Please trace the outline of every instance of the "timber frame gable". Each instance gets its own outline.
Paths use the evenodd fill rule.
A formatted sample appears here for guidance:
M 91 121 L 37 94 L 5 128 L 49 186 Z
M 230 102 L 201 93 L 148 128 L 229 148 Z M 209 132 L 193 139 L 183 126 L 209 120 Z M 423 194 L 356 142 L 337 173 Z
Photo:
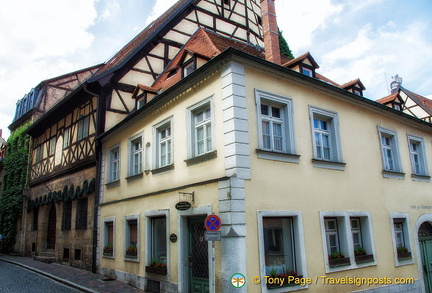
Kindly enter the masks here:
M 102 63 L 94 66 L 69 73 L 53 78 L 45 80 L 41 82 L 20 100 L 17 103 L 15 116 L 13 121 L 9 128 L 13 130 L 27 122 L 33 122 L 40 118 L 45 113 L 57 103 L 66 97 L 82 84 L 102 66 Z
M 166 12 L 148 26 L 108 61 L 89 81 L 92 91 L 96 91 L 102 98 L 98 106 L 106 110 L 106 116 L 105 123 L 102 127 L 105 131 L 114 125 L 114 121 L 119 121 L 137 108 L 133 93 L 138 85 L 151 86 L 198 29 L 203 28 L 228 38 L 261 48 L 263 44 L 263 32 L 261 24 L 261 13 L 260 0 L 179 0 Z
M 422 96 L 412 92 L 399 85 L 397 90 L 389 96 L 377 100 L 377 102 L 385 105 L 389 107 L 407 114 L 427 122 L 432 123 L 432 101 Z
M 96 133 L 96 115 L 97 97 L 90 97 L 87 94 L 87 99 L 80 104 L 73 107 L 72 110 L 66 111 L 68 104 L 58 111 L 54 111 L 46 115 L 29 129 L 28 132 L 33 138 L 33 146 L 30 153 L 30 164 L 31 168 L 30 179 L 30 187 L 34 185 L 51 178 L 62 176 L 65 174 L 90 165 L 95 165 L 95 157 L 96 147 L 95 143 Z M 59 117 L 54 113 L 61 113 Z

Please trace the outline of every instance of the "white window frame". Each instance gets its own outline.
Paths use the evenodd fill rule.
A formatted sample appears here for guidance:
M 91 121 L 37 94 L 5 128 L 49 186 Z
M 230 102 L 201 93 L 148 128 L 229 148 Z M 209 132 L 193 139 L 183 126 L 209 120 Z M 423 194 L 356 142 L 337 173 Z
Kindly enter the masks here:
M 147 233 L 146 234 L 146 244 L 147 242 L 146 251 L 146 265 L 149 265 L 152 260 L 152 251 L 153 247 L 152 234 L 152 218 L 161 217 L 165 217 L 166 221 L 166 243 L 167 247 L 166 248 L 167 254 L 166 256 L 167 266 L 169 269 L 170 251 L 169 246 L 170 224 L 169 226 L 170 220 L 170 214 L 168 209 L 160 209 L 162 210 L 157 210 L 149 211 L 145 212 L 146 222 Z
M 44 144 L 40 144 L 40 145 L 36 147 L 35 162 L 36 163 L 37 163 L 41 162 L 44 158 L 43 152 L 44 150 Z
M 139 214 L 135 214 L 133 215 L 129 215 L 124 217 L 124 237 L 125 235 L 124 242 L 124 258 L 126 261 L 139 262 L 140 260 L 140 218 Z M 126 257 L 126 249 L 129 247 L 130 243 L 130 231 L 129 222 L 131 221 L 135 221 L 136 219 L 137 225 L 137 241 L 136 245 L 137 251 L 137 256 L 136 258 Z
M 77 139 L 78 141 L 83 139 L 89 136 L 90 128 L 89 130 L 90 124 L 90 116 L 88 115 L 81 117 L 78 122 L 78 124 L 77 131 L 78 129 Z
M 362 233 L 362 229 L 361 218 L 355 217 L 351 217 L 350 220 L 351 233 L 352 237 L 354 250 L 361 247 L 362 248 L 363 248 Z M 354 235 L 357 235 L 359 241 L 356 243 L 354 239 L 355 238 Z M 354 226 L 353 223 L 356 223 Z
M 260 268 L 260 276 L 266 276 L 265 251 L 263 224 L 263 218 L 268 217 L 275 217 L 292 218 L 292 225 L 295 237 L 294 243 L 296 259 L 297 270 L 299 274 L 303 275 L 304 279 L 308 277 L 306 255 L 302 217 L 302 211 L 257 211 L 258 221 L 259 252 Z M 300 289 L 307 288 L 307 284 L 304 286 L 296 285 L 285 287 L 268 289 L 264 280 L 261 283 L 261 292 L 288 292 Z
M 396 212 L 398 213 L 390 213 L 390 223 L 392 235 L 393 246 L 395 265 L 396 267 L 405 265 L 414 264 L 414 255 L 412 249 L 412 245 L 409 220 L 409 213 L 402 213 Z M 397 236 L 398 231 L 395 226 L 395 222 L 398 222 L 401 221 L 403 228 L 401 232 L 403 233 L 404 243 L 405 246 L 412 254 L 410 259 L 406 259 L 400 260 L 398 258 L 397 249 L 398 245 Z
M 296 154 L 293 112 L 293 103 L 291 98 L 256 89 L 255 92 L 255 98 L 257 107 L 258 133 L 258 157 L 265 159 L 287 161 L 287 162 L 298 163 L 300 157 Z M 274 138 L 273 127 L 270 127 L 270 147 L 265 146 L 264 138 L 263 121 L 267 121 L 270 125 L 277 124 L 282 124 L 281 139 L 282 149 L 277 149 L 274 145 Z M 262 114 L 262 105 L 266 105 L 270 107 L 278 108 L 280 111 L 280 117 L 272 117 L 272 115 L 266 115 Z
M 57 139 L 55 136 L 51 138 L 49 142 L 49 154 L 47 155 L 52 156 L 55 154 L 56 148 Z
M 107 183 L 109 183 L 116 182 L 120 180 L 121 158 L 120 145 L 118 144 L 109 149 L 108 154 L 108 170 Z M 113 155 L 116 150 L 118 153 L 118 158 L 115 158 Z M 116 178 L 114 177 L 114 173 L 116 170 L 117 174 Z
M 399 145 L 398 141 L 397 132 L 389 129 L 378 126 L 379 141 L 381 150 L 382 161 L 383 167 L 383 176 L 388 178 L 403 179 L 404 175 L 402 171 L 401 159 L 400 158 Z M 383 141 L 384 137 L 389 139 L 389 144 L 384 144 Z M 390 151 L 391 157 L 392 162 L 389 161 L 388 151 Z
M 103 219 L 103 235 L 102 242 L 103 240 L 102 251 L 102 256 L 105 258 L 115 258 L 115 250 L 116 244 L 115 246 L 116 233 L 115 229 L 116 225 L 116 218 L 114 217 L 108 217 Z M 112 223 L 113 227 L 113 242 L 112 244 L 113 248 L 113 252 L 112 256 L 107 256 L 103 255 L 103 249 L 108 243 L 108 227 L 107 223 Z
M 430 177 L 427 165 L 427 161 L 426 157 L 424 139 L 420 137 L 408 134 L 407 133 L 408 144 L 410 155 L 411 164 L 412 170 L 412 176 L 413 180 L 429 181 Z M 417 145 L 418 149 L 416 150 L 413 149 L 412 145 Z
M 153 165 L 156 168 L 162 168 L 168 166 L 173 165 L 173 149 L 174 151 L 173 142 L 174 142 L 173 137 L 173 128 L 172 117 L 171 117 L 159 123 L 154 126 L 153 129 L 154 143 L 155 141 L 154 150 L 155 155 L 154 158 Z M 171 133 L 168 136 L 161 138 L 162 132 L 169 128 Z M 162 155 L 162 145 L 170 146 L 166 148 L 166 153 Z M 162 162 L 162 156 L 165 155 L 165 163 Z
M 326 110 L 310 105 L 309 108 L 310 122 L 312 138 L 313 156 L 313 162 L 315 167 L 325 168 L 339 170 L 344 170 L 345 166 L 343 162 L 341 141 L 340 139 L 338 114 L 332 111 Z M 329 158 L 320 157 L 316 147 L 318 147 L 315 135 L 316 133 L 321 135 L 328 134 L 329 138 Z M 318 119 L 327 123 L 328 129 L 325 131 L 321 129 L 315 128 L 314 123 L 314 119 Z
M 336 248 L 335 251 L 341 251 L 341 248 L 339 236 L 338 222 L 338 218 L 334 217 L 325 217 L 324 220 L 325 232 L 326 236 L 327 252 L 329 255 L 333 252 L 332 249 L 333 247 Z M 331 236 L 335 236 L 335 240 L 336 240 L 335 246 L 331 246 L 330 243 L 330 238 Z M 329 224 L 331 222 L 335 223 L 334 224 L 334 228 L 331 228 Z
M 373 235 L 370 212 L 362 211 L 321 211 L 320 214 L 321 221 L 322 241 L 326 270 L 327 273 L 347 270 L 369 266 L 376 265 L 375 247 L 374 246 Z M 345 257 L 350 258 L 350 265 L 335 267 L 330 267 L 329 260 L 329 250 L 327 242 L 327 238 L 326 219 L 330 218 L 335 218 L 337 221 L 337 227 L 339 251 L 343 253 Z M 361 230 L 362 246 L 368 254 L 372 254 L 374 260 L 370 262 L 356 263 L 354 248 L 353 234 L 351 226 L 351 218 L 359 218 L 362 226 Z
M 128 169 L 128 176 L 133 176 L 137 175 L 142 174 L 143 170 L 143 133 L 139 133 L 128 139 L 129 158 L 128 163 L 129 168 Z M 140 142 L 140 144 L 141 148 L 136 150 L 134 148 L 136 142 Z M 138 166 L 138 170 L 134 170 L 136 166 Z
M 64 137 L 63 142 L 63 149 L 67 149 L 65 148 L 69 147 L 70 143 L 70 127 L 66 127 L 68 128 L 65 128 L 63 136 Z
M 188 125 L 189 125 L 188 130 L 189 141 L 188 146 L 188 157 L 192 158 L 205 155 L 214 151 L 215 142 L 214 127 L 214 108 L 212 96 L 200 102 L 195 104 L 187 109 Z M 210 124 L 210 133 L 211 131 L 210 140 L 210 144 L 209 146 L 204 135 L 204 152 L 199 154 L 197 152 L 196 128 L 209 124 Z M 198 123 L 198 126 L 195 122 L 196 113 L 206 108 L 210 108 L 210 118 L 205 121 Z M 205 130 L 205 134 L 207 133 Z

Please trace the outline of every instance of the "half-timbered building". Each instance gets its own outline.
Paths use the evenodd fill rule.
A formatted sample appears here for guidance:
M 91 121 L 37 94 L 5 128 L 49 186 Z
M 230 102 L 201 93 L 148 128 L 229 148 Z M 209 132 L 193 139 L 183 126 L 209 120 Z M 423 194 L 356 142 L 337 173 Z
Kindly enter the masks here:
M 29 164 L 29 189 L 27 207 L 24 213 L 23 230 L 24 252 L 44 261 L 55 261 L 64 262 L 84 269 L 91 270 L 93 261 L 94 218 L 94 197 L 96 170 L 95 152 L 96 122 L 96 115 L 97 97 L 93 94 L 86 91 L 84 81 L 100 67 L 99 65 L 53 79 L 57 83 L 47 82 L 41 83 L 42 87 L 37 88 L 36 92 L 34 121 L 26 132 L 32 137 L 31 142 Z

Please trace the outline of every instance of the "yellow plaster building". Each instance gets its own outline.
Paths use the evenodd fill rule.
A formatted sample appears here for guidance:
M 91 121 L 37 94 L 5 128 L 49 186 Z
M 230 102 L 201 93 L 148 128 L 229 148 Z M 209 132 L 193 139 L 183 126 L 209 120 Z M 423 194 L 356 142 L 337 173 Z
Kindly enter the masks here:
M 377 103 L 363 97 L 364 86 L 359 79 L 340 85 L 316 73 L 318 65 L 309 52 L 294 59 L 279 55 L 277 28 L 273 0 L 245 1 L 216 3 L 182 0 L 118 53 L 91 82 L 98 81 L 114 113 L 107 113 L 104 133 L 98 137 L 101 147 L 98 182 L 100 186 L 99 272 L 105 276 L 121 280 L 152 292 L 285 292 L 304 290 L 310 292 L 430 292 L 432 253 L 432 223 L 429 170 L 432 152 L 430 116 L 413 95 L 400 92 Z M 183 28 L 181 47 L 174 47 L 175 42 L 166 42 L 163 48 L 164 37 L 149 41 L 158 32 L 174 39 Z M 214 28 L 204 30 L 205 25 L 193 26 L 203 20 Z M 405 96 L 413 97 L 413 105 L 402 102 Z M 140 53 L 130 57 L 134 44 Z M 232 21 L 239 23 L 239 30 L 232 28 Z M 162 53 L 176 51 L 169 59 Z M 182 18 L 177 25 L 168 21 Z M 204 9 L 207 16 L 197 17 Z M 220 237 L 215 233 L 220 224 Z M 126 113 L 122 108 L 133 109 Z
M 345 292 L 381 288 L 382 292 L 421 291 L 428 288 L 428 278 L 423 273 L 423 264 L 429 265 L 431 227 L 429 223 L 432 219 L 430 193 L 431 124 L 322 81 L 231 48 L 216 57 L 155 98 L 102 136 L 103 162 L 101 205 L 100 273 L 163 292 L 232 292 L 237 285 L 231 283 L 232 276 L 240 272 L 245 278 L 241 292 L 286 292 L 306 289 L 310 292 Z M 214 263 L 212 242 L 204 239 L 204 219 L 213 213 L 221 218 L 221 240 L 214 243 Z M 273 283 L 285 280 L 282 275 L 293 275 L 294 285 L 275 287 Z M 188 201 L 192 207 L 180 211 L 176 203 Z M 156 263 L 162 270 L 150 269 Z

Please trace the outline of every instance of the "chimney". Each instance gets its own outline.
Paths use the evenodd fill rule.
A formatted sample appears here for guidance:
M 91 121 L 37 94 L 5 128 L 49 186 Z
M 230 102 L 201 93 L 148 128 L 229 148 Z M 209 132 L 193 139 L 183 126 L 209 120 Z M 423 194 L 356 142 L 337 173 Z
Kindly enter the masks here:
M 264 42 L 265 56 L 266 60 L 279 64 L 281 64 L 280 48 L 279 43 L 279 33 L 277 24 L 274 0 L 261 0 L 262 23 L 264 34 Z

